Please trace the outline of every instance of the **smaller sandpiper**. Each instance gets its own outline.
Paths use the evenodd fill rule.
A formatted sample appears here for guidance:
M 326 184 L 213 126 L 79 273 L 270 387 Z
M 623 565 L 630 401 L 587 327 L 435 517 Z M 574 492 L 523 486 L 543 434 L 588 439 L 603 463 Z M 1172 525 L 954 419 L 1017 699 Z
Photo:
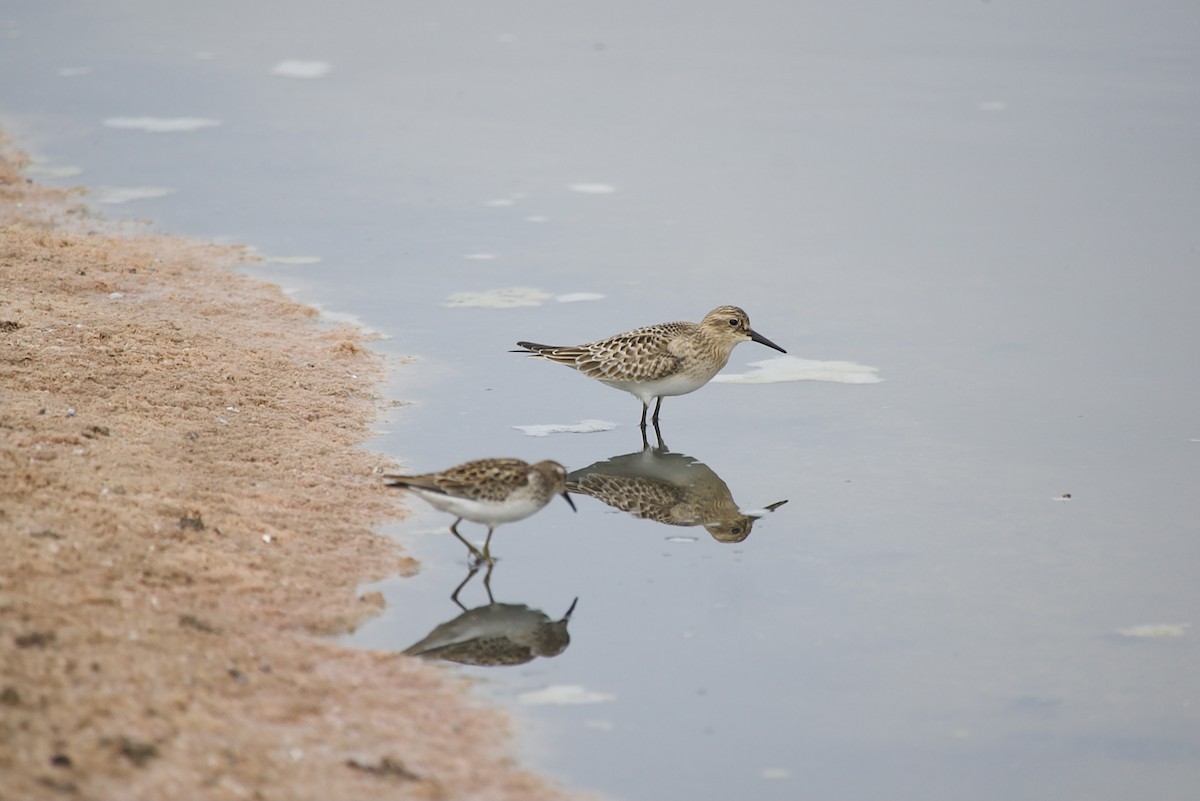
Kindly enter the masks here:
M 575 511 L 575 506 L 565 489 L 567 471 L 561 464 L 547 459 L 532 465 L 522 460 L 509 458 L 487 458 L 464 463 L 440 472 L 410 476 L 398 475 L 384 475 L 388 486 L 408 489 L 436 508 L 457 515 L 449 529 L 470 551 L 477 561 L 492 564 L 490 540 L 497 525 L 527 518 L 545 506 L 556 494 L 561 495 Z M 464 519 L 488 525 L 488 530 L 482 551 L 465 539 L 457 530 L 457 525 Z
M 705 385 L 726 365 L 734 347 L 742 341 L 754 341 L 786 354 L 784 349 L 751 329 L 747 313 L 736 306 L 721 306 L 711 311 L 699 322 L 673 322 L 647 326 L 578 346 L 552 346 L 523 341 L 517 343 L 522 352 L 571 367 L 609 386 L 631 393 L 643 403 L 640 426 L 644 431 L 650 400 L 657 399 L 652 420 L 657 428 L 662 398 L 690 393 Z

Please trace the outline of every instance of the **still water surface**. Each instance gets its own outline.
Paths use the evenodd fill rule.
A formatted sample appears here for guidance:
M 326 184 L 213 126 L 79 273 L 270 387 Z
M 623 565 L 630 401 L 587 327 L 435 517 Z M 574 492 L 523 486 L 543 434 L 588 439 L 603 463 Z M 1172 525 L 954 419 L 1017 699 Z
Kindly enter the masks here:
M 249 269 L 388 336 L 379 349 L 417 361 L 397 367 L 389 396 L 405 402 L 371 444 L 421 473 L 486 455 L 559 460 L 590 493 L 497 531 L 494 570 L 472 574 L 444 516 L 414 501 L 414 516 L 388 530 L 423 562 L 419 576 L 380 583 L 389 608 L 346 642 L 400 652 L 458 618 L 457 629 L 510 632 L 490 657 L 508 666 L 462 666 L 485 694 L 516 709 L 530 762 L 573 785 L 624 798 L 1191 798 L 1200 782 L 1200 611 L 1200 373 L 1196 218 L 1200 210 L 1200 7 L 1192 3 L 660 3 L 158 3 L 22 3 L 0 11 L 0 123 L 38 156 L 44 181 L 87 184 L 108 215 L 149 218 L 171 232 L 250 243 L 272 260 Z M 506 352 L 520 339 L 573 344 L 653 322 L 698 318 L 726 302 L 746 308 L 755 328 L 804 362 L 780 363 L 761 345 L 739 345 L 726 372 L 739 377 L 663 403 L 663 447 L 642 451 L 637 401 L 562 368 Z

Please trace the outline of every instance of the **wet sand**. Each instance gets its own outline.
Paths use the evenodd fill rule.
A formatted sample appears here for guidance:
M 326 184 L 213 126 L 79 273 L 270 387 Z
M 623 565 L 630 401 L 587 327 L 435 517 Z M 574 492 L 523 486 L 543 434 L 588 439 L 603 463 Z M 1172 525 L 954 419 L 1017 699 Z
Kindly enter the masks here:
M 249 260 L 245 250 L 117 227 L 88 213 L 74 194 L 40 186 L 18 173 L 24 158 L 5 140 L 0 142 L 0 675 L 0 798 L 563 798 L 564 791 L 515 764 L 508 718 L 467 695 L 465 682 L 447 670 L 403 655 L 347 650 L 321 637 L 349 630 L 381 607 L 380 596 L 355 597 L 358 584 L 419 568 L 373 526 L 402 514 L 402 498 L 382 487 L 377 473 L 395 465 L 357 446 L 389 403 L 375 394 L 387 367 L 356 328 L 327 325 L 274 287 L 236 274 L 230 266 Z

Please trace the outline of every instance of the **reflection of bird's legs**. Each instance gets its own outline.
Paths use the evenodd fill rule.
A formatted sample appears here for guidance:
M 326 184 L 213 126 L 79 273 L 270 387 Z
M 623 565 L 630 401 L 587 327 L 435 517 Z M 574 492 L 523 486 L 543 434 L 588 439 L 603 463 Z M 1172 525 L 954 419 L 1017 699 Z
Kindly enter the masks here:
M 470 567 L 467 575 L 454 590 L 450 597 L 453 602 L 461 608 L 465 612 L 469 610 L 459 601 L 458 596 L 462 590 L 471 580 L 477 572 L 479 568 L 479 564 L 475 564 Z M 490 580 L 490 568 L 487 575 Z M 488 591 L 490 599 L 490 588 Z
M 665 453 L 669 450 L 663 439 L 660 427 L 658 421 L 653 421 L 653 428 L 657 442 L 656 450 Z M 650 450 L 651 448 L 647 434 L 646 428 L 642 426 L 641 433 L 643 450 Z
M 476 553 L 477 557 L 482 558 L 488 564 L 489 568 L 495 563 L 490 553 L 490 540 L 492 536 L 494 528 L 489 526 L 483 549 L 482 554 Z
M 494 564 L 489 564 L 483 579 L 483 583 L 489 600 L 489 604 L 495 604 L 494 599 L 490 585 Z
M 465 539 L 457 530 L 457 525 L 463 520 L 460 516 L 450 527 L 451 533 L 463 543 L 469 550 L 474 558 L 478 561 L 484 560 L 484 554 L 479 551 L 479 549 Z M 489 539 L 492 530 L 489 527 Z
M 653 418 L 653 428 L 657 442 L 657 450 L 664 452 L 669 450 L 665 444 L 657 417 Z M 650 450 L 650 446 L 647 432 L 647 428 L 643 421 L 641 428 L 641 433 L 643 450 Z
M 652 417 L 652 421 L 657 431 L 659 420 L 659 415 L 661 407 L 662 400 L 662 396 L 659 396 L 657 399 L 654 412 Z

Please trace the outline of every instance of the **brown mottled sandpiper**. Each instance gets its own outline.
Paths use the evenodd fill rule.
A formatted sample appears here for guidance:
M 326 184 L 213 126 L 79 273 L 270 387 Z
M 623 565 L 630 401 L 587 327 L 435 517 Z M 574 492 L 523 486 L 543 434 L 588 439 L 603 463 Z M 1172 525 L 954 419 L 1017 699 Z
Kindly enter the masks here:
M 525 664 L 538 657 L 553 657 L 563 652 L 571 642 L 567 627 L 575 606 L 574 602 L 562 618 L 555 621 L 543 612 L 521 604 L 494 603 L 466 611 L 458 617 L 436 627 L 429 635 L 405 650 L 404 654 L 479 666 L 507 666 Z
M 576 506 L 565 490 L 566 469 L 557 462 L 546 460 L 532 465 L 519 459 L 503 458 L 490 458 L 468 462 L 439 472 L 419 475 L 384 475 L 388 486 L 406 489 L 416 494 L 436 508 L 453 514 L 457 517 L 449 530 L 468 548 L 475 559 L 492 564 L 490 541 L 494 530 L 499 524 L 520 520 L 530 516 L 546 505 L 555 494 L 561 495 L 574 510 Z M 458 533 L 457 525 L 464 519 L 488 525 L 487 537 L 481 551 Z
M 476 564 L 450 597 L 463 612 L 455 618 L 439 625 L 423 639 L 404 650 L 404 654 L 480 666 L 523 665 L 539 657 L 553 657 L 562 653 L 571 642 L 567 627 L 578 600 L 573 601 L 561 619 L 555 621 L 543 612 L 523 604 L 500 603 L 495 601 L 490 586 L 491 565 L 483 582 L 489 603 L 469 610 L 458 598 L 458 594 L 480 568 Z
M 551 346 L 523 341 L 517 343 L 522 352 L 569 366 L 609 386 L 631 393 L 642 402 L 641 428 L 645 429 L 649 402 L 657 398 L 652 420 L 657 427 L 662 397 L 681 395 L 695 391 L 710 381 L 726 364 L 734 347 L 742 341 L 751 340 L 785 353 L 784 349 L 752 330 L 746 312 L 736 306 L 721 306 L 709 312 L 699 323 L 673 322 L 647 326 L 578 346 Z
M 749 536 L 756 520 L 787 502 L 781 501 L 754 512 L 743 512 L 734 501 L 728 486 L 710 467 L 692 457 L 667 451 L 664 445 L 610 458 L 573 472 L 567 477 L 567 487 L 570 492 L 589 496 L 635 517 L 674 526 L 703 526 L 716 541 L 726 543 L 740 543 Z

